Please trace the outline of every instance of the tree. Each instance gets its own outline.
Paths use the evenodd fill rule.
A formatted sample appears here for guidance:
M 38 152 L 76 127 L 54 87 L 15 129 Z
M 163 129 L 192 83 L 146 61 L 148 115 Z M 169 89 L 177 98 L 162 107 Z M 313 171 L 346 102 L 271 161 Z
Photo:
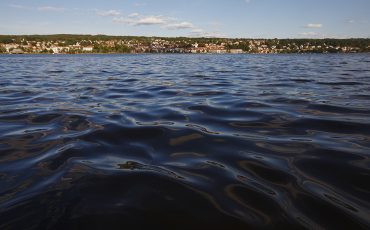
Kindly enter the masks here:
M 9 44 L 14 42 L 15 41 L 11 38 L 6 36 L 4 37 L 0 37 L 0 43 Z
M 8 51 L 4 48 L 6 47 L 0 46 L 0 53 L 6 53 Z

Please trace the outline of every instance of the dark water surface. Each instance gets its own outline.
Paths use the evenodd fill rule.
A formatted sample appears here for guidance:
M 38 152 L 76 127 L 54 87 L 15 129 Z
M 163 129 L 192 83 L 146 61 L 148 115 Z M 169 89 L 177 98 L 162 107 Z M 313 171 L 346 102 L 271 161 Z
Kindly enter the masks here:
M 253 229 L 258 228 L 365 229 L 370 227 L 370 54 L 360 55 L 116 55 L 58 56 L 0 56 L 0 229 L 134 229 L 158 227 L 176 229 Z

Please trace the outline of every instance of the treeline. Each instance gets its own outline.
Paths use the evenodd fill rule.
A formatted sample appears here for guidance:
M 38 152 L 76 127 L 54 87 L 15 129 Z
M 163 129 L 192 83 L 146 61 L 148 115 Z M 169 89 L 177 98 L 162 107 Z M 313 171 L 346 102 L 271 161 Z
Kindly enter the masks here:
M 110 47 L 99 45 L 95 45 L 94 44 L 93 53 L 130 53 L 131 51 L 132 50 L 128 47 L 124 45 L 116 45 L 112 47 Z
M 98 41 L 121 40 L 134 40 L 142 42 L 150 42 L 154 39 L 161 39 L 173 42 L 181 42 L 185 41 L 195 43 L 204 44 L 208 43 L 217 44 L 232 42 L 237 41 L 264 41 L 268 45 L 287 45 L 293 43 L 299 45 L 303 45 L 309 43 L 312 45 L 320 45 L 345 46 L 349 46 L 366 47 L 370 45 L 370 38 L 337 39 L 254 39 L 242 38 L 244 39 L 236 38 L 200 38 L 178 37 L 154 37 L 132 36 L 120 36 L 98 35 L 84 35 L 62 34 L 56 34 L 54 35 L 0 35 L 0 43 L 8 44 L 11 43 L 20 43 L 25 40 L 28 41 L 44 42 L 51 41 L 63 41 L 67 44 L 74 44 L 81 41 L 93 41 L 100 40 Z
M 0 43 L 8 44 L 11 43 L 20 43 L 24 40 L 29 41 L 43 42 L 54 41 L 62 41 L 67 42 L 64 44 L 70 44 L 72 45 L 76 43 L 76 42 L 92 40 L 106 41 L 113 40 L 131 40 L 133 39 L 138 40 L 142 40 L 147 38 L 145 37 L 123 36 L 119 36 L 97 35 L 85 35 L 63 34 L 56 34 L 54 35 L 0 35 Z

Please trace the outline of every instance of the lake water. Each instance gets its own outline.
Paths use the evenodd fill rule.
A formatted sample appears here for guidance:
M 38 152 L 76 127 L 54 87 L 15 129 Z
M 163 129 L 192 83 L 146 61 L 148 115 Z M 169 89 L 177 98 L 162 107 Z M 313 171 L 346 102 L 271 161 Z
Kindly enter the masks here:
M 0 56 L 0 229 L 110 229 L 137 228 L 206 229 L 290 228 L 367 229 L 370 225 L 370 54 L 351 55 L 80 55 L 24 55 Z

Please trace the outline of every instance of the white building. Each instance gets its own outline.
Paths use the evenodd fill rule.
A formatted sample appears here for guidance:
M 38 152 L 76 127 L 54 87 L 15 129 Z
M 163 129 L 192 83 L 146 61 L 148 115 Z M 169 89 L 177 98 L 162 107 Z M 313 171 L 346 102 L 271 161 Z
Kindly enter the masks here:
M 88 47 L 84 47 L 82 48 L 83 52 L 92 52 L 93 50 L 93 46 L 86 46 Z
M 243 53 L 243 50 L 241 49 L 230 49 L 230 53 L 235 54 L 239 54 Z
M 52 47 L 50 48 L 53 52 L 54 53 L 58 54 L 61 50 L 60 48 L 62 47 Z
M 5 46 L 4 46 L 7 52 L 11 51 L 9 50 L 11 49 L 15 49 L 19 47 L 19 45 L 17 44 L 5 44 Z

